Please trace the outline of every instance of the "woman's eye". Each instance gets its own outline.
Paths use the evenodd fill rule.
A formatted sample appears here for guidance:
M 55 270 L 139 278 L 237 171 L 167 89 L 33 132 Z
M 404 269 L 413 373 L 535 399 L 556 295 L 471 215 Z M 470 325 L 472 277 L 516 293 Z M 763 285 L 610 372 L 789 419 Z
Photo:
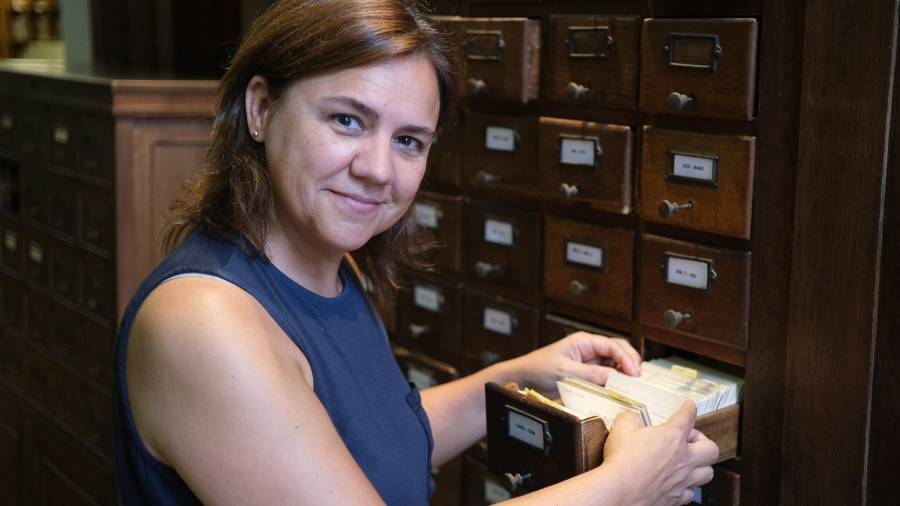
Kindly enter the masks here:
M 354 130 L 361 129 L 361 124 L 359 119 L 354 116 L 347 114 L 335 114 L 332 119 L 342 128 L 350 130 Z
M 420 151 L 424 146 L 422 142 L 415 138 L 410 136 L 399 136 L 397 139 L 398 144 L 399 144 L 405 148 Z

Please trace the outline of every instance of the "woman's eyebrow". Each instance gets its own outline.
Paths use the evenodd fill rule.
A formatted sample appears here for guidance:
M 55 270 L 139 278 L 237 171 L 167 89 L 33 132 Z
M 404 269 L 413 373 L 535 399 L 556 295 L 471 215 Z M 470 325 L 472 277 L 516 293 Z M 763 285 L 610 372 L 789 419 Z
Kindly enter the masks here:
M 342 105 L 352 109 L 359 114 L 377 122 L 380 117 L 378 112 L 362 102 L 354 98 L 347 96 L 340 95 L 338 96 L 331 96 L 324 99 L 325 103 Z M 433 139 L 435 135 L 435 130 L 424 126 L 414 125 L 405 125 L 398 130 L 408 133 L 421 135 L 429 139 Z

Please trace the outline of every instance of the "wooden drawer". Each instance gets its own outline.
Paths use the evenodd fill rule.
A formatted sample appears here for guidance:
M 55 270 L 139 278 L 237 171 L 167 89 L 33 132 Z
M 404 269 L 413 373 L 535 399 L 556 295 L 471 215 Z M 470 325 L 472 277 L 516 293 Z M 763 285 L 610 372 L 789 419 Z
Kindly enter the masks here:
M 52 408 L 51 404 L 54 398 L 51 388 L 55 380 L 53 376 L 55 369 L 43 355 L 25 347 L 23 366 L 24 390 L 27 394 L 28 399 L 38 405 L 46 412 L 52 412 Z
M 642 40 L 642 51 L 640 93 L 640 109 L 646 113 L 742 120 L 751 120 L 754 114 L 754 104 L 757 33 L 757 21 L 748 18 L 728 19 L 645 19 Z
M 586 323 L 572 319 L 562 315 L 547 313 L 543 317 L 539 346 L 544 346 L 557 341 L 575 332 L 585 332 L 602 335 L 609 337 L 628 339 L 636 349 L 639 349 L 635 342 L 629 337 L 618 332 L 596 326 L 592 324 Z
M 110 321 L 116 320 L 115 307 L 116 296 L 115 285 L 115 262 L 85 252 L 81 255 L 84 280 L 83 288 L 84 306 L 93 314 L 100 318 Z
M 462 309 L 461 284 L 447 282 L 436 278 L 414 275 L 409 290 L 402 293 L 399 310 L 400 324 L 396 334 L 399 343 L 412 349 L 420 351 L 440 360 L 453 364 L 458 364 L 461 345 L 461 330 L 460 317 Z
M 15 141 L 15 134 L 17 121 L 18 111 L 14 101 L 10 99 L 2 98 L 0 101 L 0 149 L 12 151 L 17 148 Z
M 49 239 L 45 234 L 35 229 L 29 229 L 25 241 L 24 259 L 25 263 L 25 273 L 27 277 L 43 286 L 49 286 L 49 264 L 48 251 Z
M 36 104 L 27 102 L 19 105 L 18 109 L 18 117 L 15 122 L 15 142 L 23 159 L 31 161 L 43 161 L 45 144 L 42 126 L 46 120 L 44 110 Z
M 82 213 L 80 221 L 81 227 L 81 239 L 86 242 L 108 252 L 112 252 L 115 238 L 115 206 L 112 195 L 109 191 L 90 184 L 81 185 L 82 203 L 81 209 Z
M 465 459 L 464 480 L 465 506 L 485 506 L 501 502 L 509 499 L 513 496 L 508 492 L 503 483 L 503 478 L 489 471 L 486 465 L 467 455 Z
M 539 214 L 471 203 L 465 207 L 465 258 L 467 282 L 505 293 L 513 297 L 535 301 L 539 294 L 540 272 L 540 227 Z
M 12 215 L 19 213 L 20 199 L 19 166 L 17 162 L 0 155 L 0 211 Z
M 465 152 L 463 159 L 464 184 L 469 187 L 498 189 L 527 194 L 534 193 L 537 181 L 536 161 L 538 150 L 538 118 L 494 115 L 471 113 L 466 116 L 463 137 Z
M 545 92 L 545 98 L 555 102 L 623 109 L 635 109 L 637 104 L 637 84 L 641 19 L 636 16 L 611 16 L 557 15 L 550 17 L 547 80 L 549 88 Z
M 24 332 L 25 318 L 25 298 L 22 285 L 14 279 L 0 273 L 0 309 L 0 322 L 6 328 L 15 333 L 20 334 Z
M 23 389 L 25 384 L 25 371 L 24 366 L 26 358 L 24 345 L 21 340 L 16 337 L 11 333 L 4 330 L 0 330 L 0 368 L 0 380 L 5 381 L 9 385 L 19 390 Z
M 49 286 L 54 293 L 76 304 L 81 303 L 81 288 L 80 283 L 81 279 L 77 248 L 68 242 L 60 239 L 51 238 L 49 242 L 50 280 Z
M 400 367 L 408 381 L 415 384 L 421 390 L 459 378 L 459 371 L 454 365 L 442 362 L 419 352 L 402 347 L 394 347 L 394 353 Z
M 3 266 L 17 272 L 22 272 L 23 268 L 23 261 L 24 241 L 18 221 L 0 216 L 0 237 L 2 237 L 2 244 L 0 244 L 0 260 Z
M 538 312 L 536 308 L 511 301 L 502 297 L 465 289 L 464 294 L 463 327 L 463 368 L 465 373 L 470 373 L 501 360 L 512 358 L 528 352 L 537 347 L 538 320 Z
M 473 100 L 525 103 L 536 99 L 538 95 L 540 68 L 540 21 L 523 18 L 485 18 L 435 17 L 436 21 L 447 28 L 452 42 L 457 45 L 465 61 L 467 72 L 468 96 Z
M 76 355 L 82 352 L 83 344 L 83 339 L 81 334 L 80 315 L 74 310 L 65 305 L 57 303 L 49 303 L 48 311 L 50 319 L 48 333 L 49 331 L 48 348 L 52 355 L 70 363 L 74 363 Z
M 701 487 L 698 496 L 695 491 L 694 503 L 700 504 L 704 506 L 740 506 L 740 475 L 717 466 L 714 469 L 714 476 L 711 482 Z
M 695 339 L 695 343 L 678 343 L 682 348 L 716 357 L 704 347 L 703 342 L 708 341 L 741 350 L 746 350 L 748 329 L 750 278 L 750 253 L 713 248 L 649 235 L 642 235 L 640 270 L 640 301 L 638 305 L 638 321 L 648 327 L 645 337 L 667 343 L 667 337 L 653 332 L 654 327 Z
M 461 123 L 464 119 L 461 114 L 457 124 L 448 130 L 439 132 L 435 142 L 430 149 L 426 174 L 424 178 L 424 185 L 428 187 L 437 186 L 449 186 L 455 188 L 461 187 Z
M 78 184 L 70 178 L 63 176 L 48 173 L 47 185 L 49 218 L 48 225 L 56 231 L 74 238 L 76 235 L 77 203 Z
M 113 180 L 114 166 L 113 147 L 115 143 L 115 139 L 111 119 L 107 117 L 89 115 L 85 115 L 82 119 L 83 126 L 78 133 L 76 148 L 76 163 L 77 171 L 83 175 L 110 182 Z
M 42 346 L 45 350 L 49 350 L 50 342 L 50 331 L 49 318 L 51 307 L 51 301 L 39 292 L 32 290 L 26 290 L 25 294 L 26 302 L 26 307 L 27 329 L 26 335 L 33 343 Z
M 541 117 L 540 123 L 538 170 L 539 190 L 544 199 L 590 204 L 591 207 L 625 215 L 631 212 L 632 180 L 632 151 L 633 135 L 630 127 L 617 125 L 603 125 L 589 122 Z
M 108 379 L 112 377 L 113 350 L 115 337 L 115 331 L 111 326 L 102 324 L 90 318 L 82 316 L 80 322 L 82 341 L 82 347 L 78 356 L 78 368 L 86 373 L 87 377 L 102 384 L 107 384 Z
M 640 192 L 641 196 L 640 215 L 645 220 L 676 225 L 687 228 L 747 239 L 751 236 L 751 227 L 755 157 L 755 137 L 736 135 L 714 135 L 658 129 L 654 127 L 644 127 Z
M 462 196 L 450 196 L 436 193 L 422 192 L 416 200 L 414 210 L 417 222 L 432 232 L 438 247 L 430 252 L 427 258 L 440 273 L 457 273 L 462 271 L 462 234 L 461 230 L 462 222 Z
M 37 166 L 33 165 L 23 164 L 20 171 L 21 189 L 21 208 L 23 217 L 42 224 L 47 222 L 48 216 L 48 209 L 46 181 L 45 171 Z
M 66 109 L 49 109 L 49 122 L 45 123 L 45 145 L 48 146 L 47 161 L 55 166 L 73 170 L 75 166 L 75 133 L 78 128 L 76 124 L 76 116 L 74 112 Z
M 429 506 L 460 506 L 462 502 L 463 468 L 463 456 L 459 456 L 437 468 L 432 468 L 432 475 L 436 483 L 436 489 L 429 501 Z
M 544 292 L 546 296 L 572 305 L 624 318 L 630 318 L 632 305 L 632 285 L 634 246 L 634 233 L 630 230 L 611 228 L 598 225 L 545 216 L 544 269 Z

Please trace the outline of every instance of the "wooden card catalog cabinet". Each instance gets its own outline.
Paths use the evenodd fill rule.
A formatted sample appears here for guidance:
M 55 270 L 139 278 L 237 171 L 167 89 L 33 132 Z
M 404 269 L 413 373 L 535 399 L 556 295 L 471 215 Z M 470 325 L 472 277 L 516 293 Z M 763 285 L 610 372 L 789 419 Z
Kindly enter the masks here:
M 534 302 L 538 299 L 540 278 L 540 219 L 538 213 L 492 207 L 472 202 L 465 209 L 465 248 L 466 282 L 493 291 L 504 293 L 511 297 Z
M 462 197 L 426 192 L 422 192 L 414 204 L 414 211 L 416 219 L 420 226 L 424 227 L 431 231 L 438 246 L 428 253 L 428 260 L 433 263 L 438 272 L 444 274 L 461 272 L 462 268 L 461 244 L 462 240 L 461 228 L 462 224 Z
M 459 370 L 452 365 L 435 360 L 425 355 L 401 346 L 396 346 L 393 351 L 398 364 L 409 382 L 414 383 L 420 390 L 451 381 L 459 377 Z
M 467 187 L 504 190 L 527 195 L 535 191 L 537 176 L 535 165 L 538 149 L 538 118 L 493 115 L 474 113 L 466 114 L 462 140 L 466 147 L 463 162 L 464 183 Z
M 399 327 L 396 333 L 397 342 L 405 346 L 420 350 L 440 360 L 454 364 L 458 363 L 461 344 L 461 330 L 460 317 L 462 309 L 462 293 L 460 284 L 447 282 L 434 277 L 415 275 L 411 279 L 410 289 L 402 292 L 399 309 Z
M 602 335 L 610 337 L 628 339 L 637 350 L 641 347 L 638 344 L 633 342 L 629 337 L 621 333 L 572 319 L 558 314 L 550 313 L 546 313 L 543 318 L 541 332 L 539 338 L 539 346 L 544 346 L 550 344 L 576 332 L 585 332 Z
M 587 204 L 595 208 L 626 215 L 631 212 L 632 178 L 632 150 L 633 136 L 630 127 L 617 125 L 603 125 L 590 122 L 542 117 L 540 121 L 538 171 L 538 187 L 543 199 Z
M 463 368 L 465 373 L 470 373 L 499 361 L 516 357 L 536 348 L 538 329 L 538 310 L 534 307 L 514 302 L 502 297 L 465 289 L 463 305 Z
M 465 458 L 464 487 L 464 505 L 469 506 L 488 506 L 511 499 L 513 495 L 507 490 L 504 477 L 490 472 L 485 464 L 468 454 Z
M 640 109 L 646 113 L 742 120 L 753 119 L 756 73 L 757 20 L 736 18 L 729 19 L 645 19 L 641 45 L 642 51 L 640 93 Z
M 537 99 L 539 86 L 540 34 L 540 21 L 523 18 L 471 18 L 438 16 L 433 19 L 448 30 L 454 43 L 458 46 L 467 68 L 467 86 L 470 99 L 476 100 L 524 103 Z
M 750 253 L 708 247 L 645 234 L 642 238 L 640 255 L 638 319 L 638 329 L 642 336 L 743 367 L 748 333 L 750 278 Z
M 428 160 L 428 167 L 422 184 L 427 187 L 437 187 L 446 186 L 457 188 L 461 185 L 461 157 L 460 144 L 461 128 L 460 124 L 463 120 L 461 114 L 457 124 L 448 130 L 443 130 L 439 132 L 435 142 L 430 149 Z
M 645 220 L 676 225 L 697 230 L 747 239 L 751 233 L 753 182 L 755 163 L 755 137 L 739 135 L 714 135 L 665 130 L 653 127 L 644 127 L 640 189 L 641 193 L 640 215 Z
M 632 231 L 545 216 L 544 269 L 544 292 L 549 297 L 576 306 L 624 318 L 630 318 L 632 309 L 632 281 L 634 248 Z
M 551 101 L 591 106 L 626 109 L 636 109 L 639 50 L 640 17 L 569 15 L 551 16 L 549 22 L 548 52 L 549 59 L 547 73 L 549 89 L 545 90 L 545 97 Z

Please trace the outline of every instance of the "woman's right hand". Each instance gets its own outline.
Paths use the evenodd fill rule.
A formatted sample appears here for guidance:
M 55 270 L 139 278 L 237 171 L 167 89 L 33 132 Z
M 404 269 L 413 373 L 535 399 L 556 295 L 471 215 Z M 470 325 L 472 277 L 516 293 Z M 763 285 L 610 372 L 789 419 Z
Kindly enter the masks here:
M 688 401 L 665 423 L 651 427 L 642 427 L 634 413 L 622 413 L 615 419 L 604 449 L 604 466 L 608 469 L 615 468 L 617 475 L 625 477 L 630 483 L 625 488 L 631 496 L 627 504 L 666 505 L 686 504 L 693 500 L 692 487 L 708 483 L 713 477 L 712 464 L 717 460 L 719 453 L 718 446 L 699 431 L 693 428 L 696 417 L 696 408 L 693 402 Z

